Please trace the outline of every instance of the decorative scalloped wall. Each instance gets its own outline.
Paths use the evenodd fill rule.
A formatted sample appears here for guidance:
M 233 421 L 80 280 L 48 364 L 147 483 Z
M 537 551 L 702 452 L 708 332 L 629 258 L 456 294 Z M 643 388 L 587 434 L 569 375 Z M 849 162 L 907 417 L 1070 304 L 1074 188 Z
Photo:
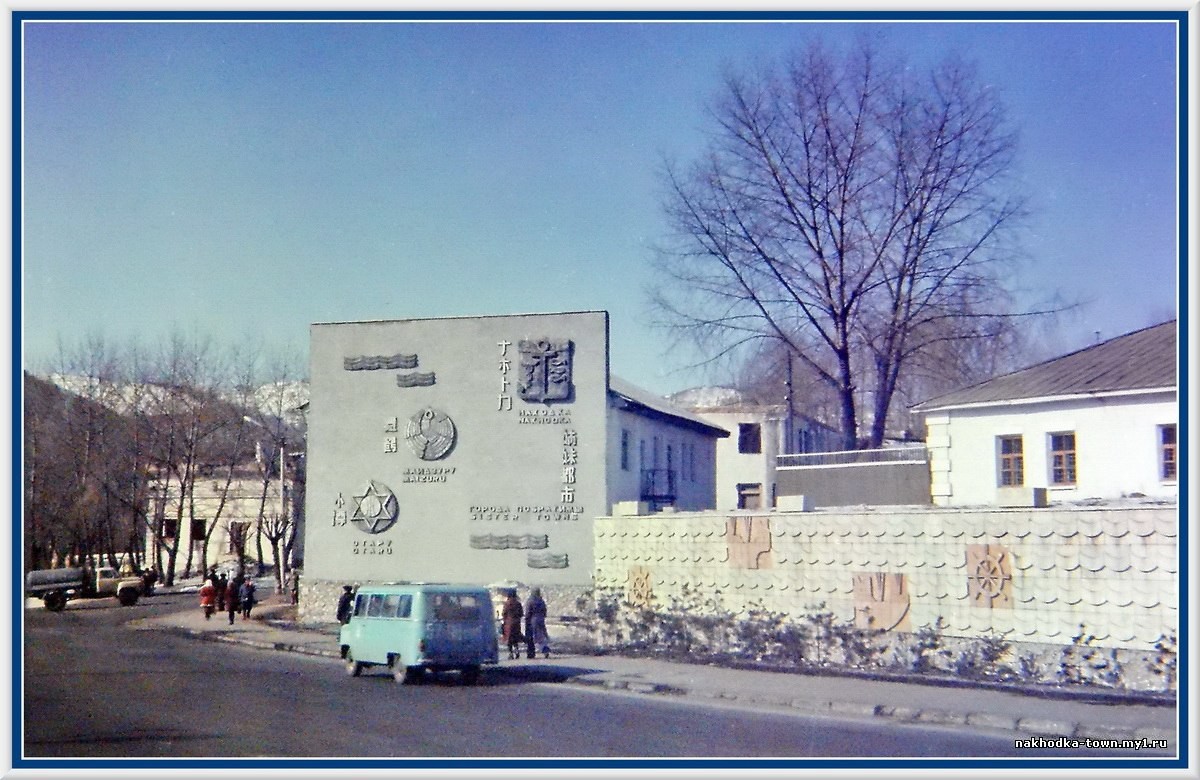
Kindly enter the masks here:
M 907 608 L 897 630 L 931 625 L 941 616 L 948 634 L 967 637 L 999 633 L 1014 641 L 1069 643 L 1082 623 L 1101 646 L 1149 650 L 1160 636 L 1177 628 L 1178 606 L 1178 512 L 1175 506 L 1001 510 L 938 509 L 925 511 L 877 509 L 799 513 L 682 513 L 598 519 L 595 523 L 595 585 L 600 588 L 625 589 L 635 574 L 642 592 L 651 591 L 661 605 L 687 587 L 718 594 L 725 608 L 740 611 L 756 606 L 798 615 L 821 606 L 850 622 L 875 600 L 894 599 L 865 589 L 863 575 L 902 576 Z

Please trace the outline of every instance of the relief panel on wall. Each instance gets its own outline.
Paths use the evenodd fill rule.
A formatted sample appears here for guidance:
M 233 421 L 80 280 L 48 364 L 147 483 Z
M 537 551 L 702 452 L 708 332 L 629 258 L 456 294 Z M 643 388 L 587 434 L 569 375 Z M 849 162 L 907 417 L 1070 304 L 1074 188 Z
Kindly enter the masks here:
M 1011 555 L 1005 547 L 999 545 L 983 544 L 968 545 L 967 557 L 968 600 L 973 607 L 994 608 L 1009 608 L 1013 607 L 1012 564 Z
M 628 568 L 626 587 L 626 600 L 632 604 L 644 607 L 649 606 L 653 598 L 652 576 L 649 568 L 642 566 L 633 566 Z
M 773 568 L 773 561 L 771 553 L 772 538 L 770 528 L 770 517 L 729 517 L 726 521 L 726 538 L 728 550 L 728 561 L 731 568 L 744 569 L 760 569 Z
M 906 574 L 878 572 L 853 574 L 853 591 L 855 624 L 858 628 L 888 631 L 895 630 L 911 632 L 910 608 L 911 603 Z

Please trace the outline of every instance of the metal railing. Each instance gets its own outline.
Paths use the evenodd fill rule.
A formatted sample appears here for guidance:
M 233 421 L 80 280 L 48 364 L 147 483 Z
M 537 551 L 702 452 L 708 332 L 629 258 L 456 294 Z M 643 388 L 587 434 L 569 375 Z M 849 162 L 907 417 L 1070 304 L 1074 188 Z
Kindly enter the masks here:
M 675 497 L 675 470 L 661 469 L 644 469 L 641 474 L 642 478 L 641 487 L 641 500 L 648 501 L 673 501 Z
M 785 454 L 777 455 L 776 464 L 777 468 L 797 468 L 848 465 L 858 465 L 888 463 L 924 463 L 929 460 L 926 446 L 921 444 L 890 448 L 813 453 Z

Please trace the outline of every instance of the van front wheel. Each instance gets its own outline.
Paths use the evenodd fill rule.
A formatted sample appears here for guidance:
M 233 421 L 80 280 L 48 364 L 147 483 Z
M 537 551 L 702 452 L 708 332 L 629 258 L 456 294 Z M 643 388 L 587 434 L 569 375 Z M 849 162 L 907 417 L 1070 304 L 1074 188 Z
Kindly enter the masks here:
M 461 673 L 462 683 L 465 685 L 474 685 L 478 684 L 480 673 L 480 667 L 476 666 L 470 666 L 464 668 Z
M 346 671 L 349 676 L 356 677 L 360 676 L 363 669 L 363 664 L 354 659 L 348 651 L 345 656 L 346 660 Z

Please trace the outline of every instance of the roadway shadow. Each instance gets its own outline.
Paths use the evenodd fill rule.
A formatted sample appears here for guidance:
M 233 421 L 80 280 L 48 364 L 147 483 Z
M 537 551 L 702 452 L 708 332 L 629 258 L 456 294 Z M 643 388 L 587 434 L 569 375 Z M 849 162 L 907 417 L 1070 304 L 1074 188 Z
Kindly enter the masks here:
M 526 664 L 516 664 L 485 667 L 480 678 L 480 684 L 490 686 L 508 686 L 535 683 L 552 683 L 565 682 L 579 677 L 600 673 L 605 670 L 590 667 L 541 664 L 531 660 Z

